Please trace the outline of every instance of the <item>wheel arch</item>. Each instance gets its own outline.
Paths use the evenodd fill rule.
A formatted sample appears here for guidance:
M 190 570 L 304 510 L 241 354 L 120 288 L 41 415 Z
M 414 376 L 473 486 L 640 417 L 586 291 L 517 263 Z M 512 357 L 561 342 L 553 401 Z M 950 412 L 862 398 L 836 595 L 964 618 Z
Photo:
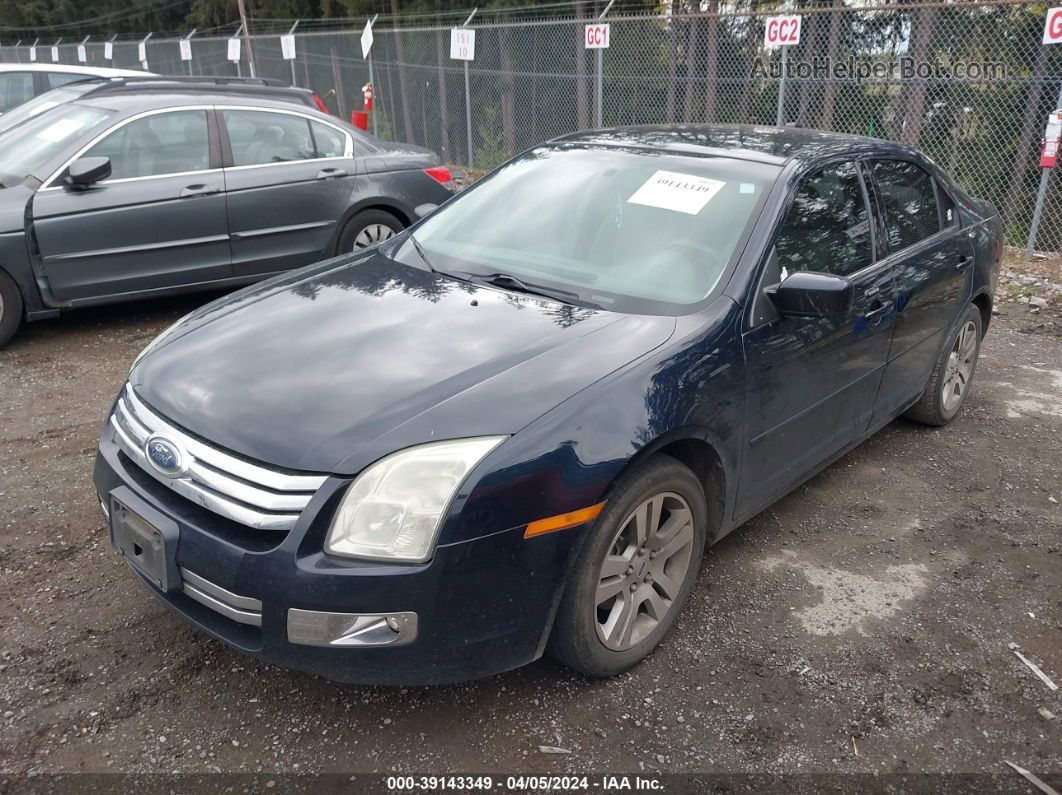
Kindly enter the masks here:
M 983 338 L 987 331 L 991 322 L 992 316 L 993 300 L 991 295 L 986 288 L 980 291 L 972 298 L 971 303 L 977 306 L 981 316 L 982 324 L 981 334 Z
M 336 251 L 343 232 L 349 222 L 357 215 L 362 212 L 374 210 L 380 210 L 392 214 L 403 224 L 403 228 L 408 227 L 412 222 L 411 213 L 399 203 L 380 196 L 372 196 L 364 199 L 349 206 L 336 225 L 332 243 L 332 249 L 336 254 L 343 253 Z

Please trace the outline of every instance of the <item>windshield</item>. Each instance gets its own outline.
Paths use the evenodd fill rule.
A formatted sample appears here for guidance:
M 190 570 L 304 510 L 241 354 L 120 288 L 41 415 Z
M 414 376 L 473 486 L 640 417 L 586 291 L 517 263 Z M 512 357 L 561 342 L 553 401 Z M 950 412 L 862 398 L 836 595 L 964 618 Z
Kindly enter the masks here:
M 114 111 L 86 107 L 71 102 L 42 112 L 36 117 L 11 130 L 0 138 L 0 174 L 21 180 L 31 175 L 43 181 L 60 164 L 52 162 L 80 138 L 103 125 Z
M 526 283 L 574 293 L 584 302 L 623 312 L 679 315 L 709 296 L 717 287 L 779 169 L 773 166 L 723 157 L 688 156 L 614 147 L 570 146 L 537 149 L 507 165 L 424 220 L 413 232 L 431 263 L 442 271 L 484 276 L 505 273 Z
M 72 84 L 46 92 L 31 100 L 0 116 L 0 135 L 40 114 L 57 106 L 76 99 L 97 86 L 102 81 L 87 81 Z

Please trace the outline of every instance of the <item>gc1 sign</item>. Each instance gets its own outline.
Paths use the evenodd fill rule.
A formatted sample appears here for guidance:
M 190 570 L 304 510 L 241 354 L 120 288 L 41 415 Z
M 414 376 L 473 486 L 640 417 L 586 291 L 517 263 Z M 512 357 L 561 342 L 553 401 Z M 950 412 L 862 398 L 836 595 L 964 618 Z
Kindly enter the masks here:
M 785 15 L 768 17 L 765 22 L 764 47 L 790 46 L 799 44 L 801 27 L 801 15 Z
M 464 28 L 456 28 L 451 29 L 450 52 L 451 59 L 470 61 L 474 60 L 475 56 L 475 30 Z
M 1062 7 L 1050 8 L 1047 12 L 1043 37 L 1043 44 L 1049 44 L 1062 43 Z
M 595 24 L 586 24 L 584 34 L 584 43 L 586 49 L 604 49 L 609 48 L 610 31 L 610 27 L 608 23 L 599 23 Z

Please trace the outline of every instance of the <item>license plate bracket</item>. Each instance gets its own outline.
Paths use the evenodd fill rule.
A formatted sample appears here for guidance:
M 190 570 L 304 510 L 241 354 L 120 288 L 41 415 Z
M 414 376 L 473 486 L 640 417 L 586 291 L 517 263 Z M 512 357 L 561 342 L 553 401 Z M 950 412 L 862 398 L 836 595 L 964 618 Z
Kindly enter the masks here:
M 176 552 L 179 535 L 178 524 L 152 508 L 125 487 L 120 487 L 110 493 L 110 533 L 112 545 L 116 551 L 135 571 L 164 592 L 173 592 L 181 590 L 182 584 L 176 561 Z

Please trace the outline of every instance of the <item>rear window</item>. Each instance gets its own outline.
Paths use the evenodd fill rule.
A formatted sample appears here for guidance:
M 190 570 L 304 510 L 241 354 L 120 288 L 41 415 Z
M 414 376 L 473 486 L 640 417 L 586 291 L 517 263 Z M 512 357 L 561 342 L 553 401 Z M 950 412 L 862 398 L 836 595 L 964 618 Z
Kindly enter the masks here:
M 886 238 L 889 252 L 895 252 L 916 244 L 941 230 L 941 219 L 933 180 L 927 173 L 914 163 L 896 160 L 879 160 L 872 163 L 871 169 L 883 207 Z

